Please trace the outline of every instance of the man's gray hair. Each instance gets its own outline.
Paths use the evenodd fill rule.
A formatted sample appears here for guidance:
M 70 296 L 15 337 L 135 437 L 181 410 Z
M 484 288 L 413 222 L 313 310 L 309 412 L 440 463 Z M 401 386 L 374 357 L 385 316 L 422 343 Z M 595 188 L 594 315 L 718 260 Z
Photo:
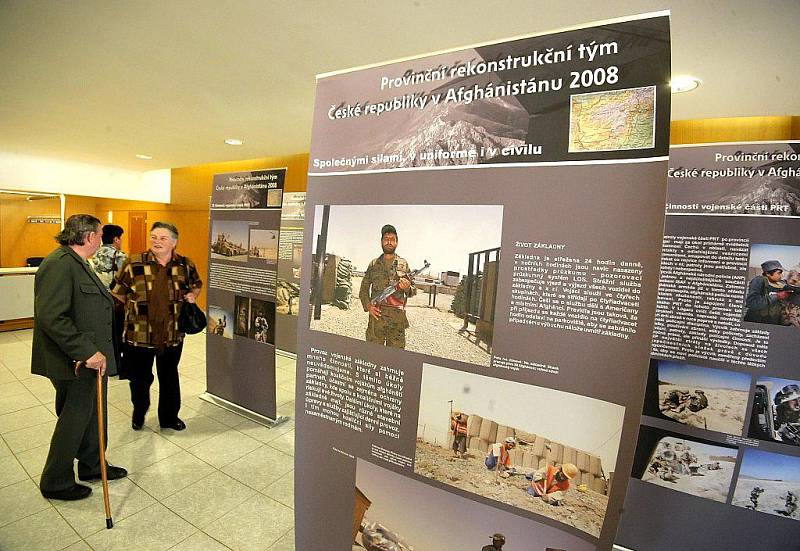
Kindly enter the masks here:
M 153 224 L 151 228 L 151 232 L 156 229 L 165 229 L 171 233 L 173 239 L 177 240 L 179 235 L 176 226 L 170 223 L 161 221 L 158 221 Z
M 88 214 L 78 214 L 68 217 L 64 225 L 64 229 L 55 236 L 56 241 L 62 245 L 68 246 L 85 244 L 86 236 L 91 232 L 98 232 L 102 223 L 98 218 Z

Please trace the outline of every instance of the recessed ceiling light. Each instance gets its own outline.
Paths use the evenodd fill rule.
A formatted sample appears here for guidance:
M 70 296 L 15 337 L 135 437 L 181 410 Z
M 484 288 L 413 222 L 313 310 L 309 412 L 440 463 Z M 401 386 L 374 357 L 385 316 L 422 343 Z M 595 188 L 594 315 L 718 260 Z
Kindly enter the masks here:
M 702 81 L 696 77 L 689 75 L 680 75 L 673 78 L 670 83 L 672 93 L 680 93 L 693 90 L 699 86 Z
M 224 141 L 225 143 L 229 145 L 236 146 L 243 145 L 244 141 L 240 139 L 230 138 Z
M 139 159 L 146 160 L 151 160 L 154 158 L 150 155 L 142 154 L 136 154 L 135 157 Z

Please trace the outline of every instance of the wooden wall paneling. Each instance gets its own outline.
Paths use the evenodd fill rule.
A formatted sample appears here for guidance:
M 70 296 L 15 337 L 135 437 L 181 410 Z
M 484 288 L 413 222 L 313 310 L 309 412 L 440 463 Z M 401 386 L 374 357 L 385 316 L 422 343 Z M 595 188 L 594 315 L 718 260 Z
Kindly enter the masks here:
M 57 245 L 53 238 L 60 230 L 60 226 L 56 224 L 32 224 L 27 222 L 27 217 L 35 215 L 60 216 L 60 202 L 59 198 L 47 198 L 33 201 L 19 200 L 3 201 L 0 206 L 0 267 L 22 267 L 26 265 L 26 258 L 36 256 L 47 256 Z
M 765 116 L 763 117 L 748 117 L 705 119 L 675 121 L 671 122 L 671 136 L 670 140 L 672 145 L 685 144 L 725 142 L 760 141 L 775 141 L 795 139 L 800 139 L 800 116 Z

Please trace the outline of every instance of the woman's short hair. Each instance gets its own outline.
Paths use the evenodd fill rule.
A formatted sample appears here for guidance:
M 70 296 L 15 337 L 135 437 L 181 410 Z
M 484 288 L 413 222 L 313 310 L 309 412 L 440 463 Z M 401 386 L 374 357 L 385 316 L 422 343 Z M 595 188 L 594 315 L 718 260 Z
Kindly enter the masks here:
M 54 237 L 59 244 L 67 246 L 84 244 L 87 234 L 91 232 L 97 232 L 102 223 L 98 218 L 88 214 L 78 214 L 68 217 L 64 224 L 64 229 Z
M 177 240 L 179 235 L 177 228 L 173 224 L 166 222 L 160 221 L 156 221 L 152 226 L 150 231 L 161 228 L 165 229 L 171 233 L 173 239 Z

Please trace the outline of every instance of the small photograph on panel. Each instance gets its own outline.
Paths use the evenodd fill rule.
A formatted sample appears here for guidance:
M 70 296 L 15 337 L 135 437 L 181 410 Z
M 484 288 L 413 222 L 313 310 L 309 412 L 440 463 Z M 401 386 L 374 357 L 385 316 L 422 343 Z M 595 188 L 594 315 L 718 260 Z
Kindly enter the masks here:
M 497 551 L 520 551 L 543 550 L 549 547 L 574 551 L 595 550 L 596 544 L 580 536 L 546 524 L 522 521 L 519 516 L 499 509 L 489 509 L 483 504 L 432 486 L 361 459 L 356 459 L 356 465 L 352 530 L 352 550 L 383 551 Z
M 616 465 L 625 408 L 619 405 L 580 395 L 424 364 L 421 386 L 414 472 L 444 484 L 562 522 L 594 536 L 599 535 L 605 516 L 613 471 Z
M 256 223 L 245 221 L 219 220 L 212 220 L 210 249 L 211 249 L 211 259 L 245 262 L 248 260 L 249 237 L 250 226 Z
M 732 500 L 732 505 L 800 521 L 800 512 L 797 508 L 800 504 L 800 458 L 750 448 L 746 448 Z
M 275 324 L 275 303 L 256 299 L 250 299 L 250 316 L 248 337 L 258 342 L 265 344 L 274 344 Z
M 235 303 L 234 312 L 235 316 L 233 334 L 244 337 L 248 337 L 249 332 L 250 310 L 250 298 L 236 295 L 235 298 Z
M 267 191 L 267 208 L 280 208 L 282 204 L 283 193 L 283 189 L 271 189 Z
M 646 482 L 695 496 L 725 503 L 727 499 L 738 453 L 737 448 L 693 438 L 687 438 L 678 434 L 646 426 L 641 426 L 633 469 L 632 476 Z
M 795 446 L 800 446 L 800 381 L 770 377 L 758 377 L 755 384 L 753 403 L 748 435 L 752 438 L 773 441 Z
M 498 205 L 327 205 L 316 207 L 313 234 L 312 315 L 310 329 L 339 335 L 372 343 L 484 366 L 490 366 L 501 243 L 503 207 Z
M 745 417 L 751 382 L 751 376 L 745 373 L 699 366 L 671 361 L 651 360 L 650 369 L 643 413 L 648 416 L 666 418 L 689 426 L 731 434 L 742 435 L 745 423 Z
M 229 339 L 233 339 L 233 316 L 231 311 L 215 305 L 209 305 L 207 319 L 207 334 L 220 336 Z
M 655 141 L 656 87 L 644 87 L 586 93 L 570 96 L 569 152 L 608 151 L 654 148 Z M 593 78 L 591 71 L 585 71 L 578 78 Z
M 304 220 L 306 197 L 306 192 L 285 192 L 283 195 L 283 201 L 281 213 L 281 220 Z
M 279 230 L 249 229 L 249 245 L 248 256 L 250 259 L 261 260 L 271 263 L 277 262 L 278 256 Z
M 744 321 L 764 324 L 800 327 L 800 246 L 765 244 L 752 244 L 748 269 L 748 284 L 745 297 L 745 310 Z

